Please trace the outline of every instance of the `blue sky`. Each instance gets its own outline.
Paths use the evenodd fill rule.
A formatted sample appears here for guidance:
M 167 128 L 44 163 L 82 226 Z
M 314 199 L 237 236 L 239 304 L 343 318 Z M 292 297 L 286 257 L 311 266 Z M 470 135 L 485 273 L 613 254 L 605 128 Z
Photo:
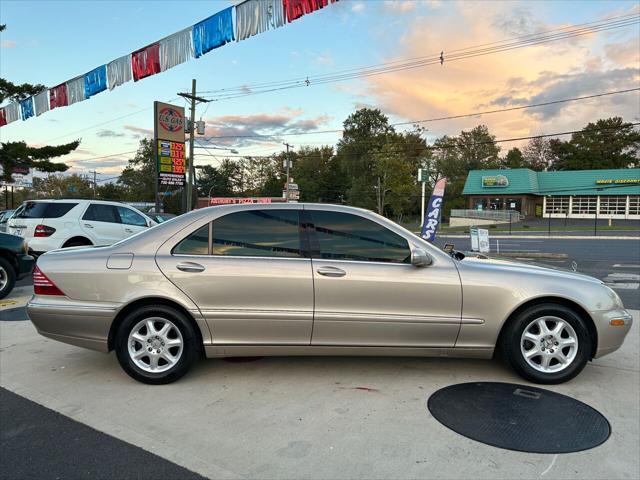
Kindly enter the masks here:
M 199 91 L 306 76 L 451 50 L 639 10 L 636 2 L 613 1 L 601 2 L 482 2 L 343 0 L 283 27 L 243 41 L 229 44 L 163 73 L 100 94 L 84 102 L 50 112 L 39 117 L 13 123 L 0 129 L 1 141 L 22 140 L 35 145 L 66 142 L 81 137 L 82 143 L 79 151 L 67 157 L 79 172 L 96 168 L 105 177 L 117 174 L 139 142 L 152 128 L 152 101 L 176 99 L 176 92 L 189 90 L 192 78 L 197 78 Z M 639 77 L 638 25 L 551 45 L 545 45 L 471 60 L 346 82 L 292 89 L 212 103 L 197 109 L 207 122 L 209 135 L 248 131 L 275 135 L 270 141 L 227 140 L 219 142 L 244 154 L 264 154 L 280 150 L 282 139 L 296 145 L 335 144 L 339 134 L 308 135 L 291 137 L 277 135 L 286 131 L 340 128 L 345 117 L 361 105 L 380 107 L 395 122 L 478 111 L 493 106 L 571 97 L 637 86 Z M 0 22 L 8 24 L 0 39 L 0 75 L 16 83 L 27 82 L 53 86 L 190 25 L 234 3 L 226 0 L 188 1 L 1 1 Z M 429 124 L 429 139 L 485 123 L 498 138 L 574 129 L 602 116 L 623 115 L 628 121 L 640 116 L 637 93 L 553 110 L 510 114 Z M 215 162 L 214 157 L 197 157 L 198 164 Z

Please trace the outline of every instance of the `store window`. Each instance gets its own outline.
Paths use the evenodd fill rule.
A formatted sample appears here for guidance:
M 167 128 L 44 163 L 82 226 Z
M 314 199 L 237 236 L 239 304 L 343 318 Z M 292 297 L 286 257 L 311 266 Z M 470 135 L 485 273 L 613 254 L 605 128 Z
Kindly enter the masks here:
M 629 215 L 640 215 L 640 196 L 629 196 Z
M 597 203 L 597 196 L 574 196 L 572 202 L 572 206 L 571 213 L 584 215 L 585 214 L 595 215 L 596 211 Z
M 600 196 L 600 204 L 599 215 L 624 215 L 626 212 L 626 196 Z
M 547 197 L 546 202 L 546 209 L 545 214 L 567 214 L 569 210 L 569 196 L 553 196 L 551 197 Z

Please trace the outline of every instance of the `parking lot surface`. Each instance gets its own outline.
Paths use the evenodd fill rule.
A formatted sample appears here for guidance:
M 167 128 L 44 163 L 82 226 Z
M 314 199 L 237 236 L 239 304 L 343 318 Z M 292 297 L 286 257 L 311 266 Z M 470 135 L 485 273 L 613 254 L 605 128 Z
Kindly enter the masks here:
M 471 381 L 500 381 L 527 384 L 498 361 L 406 358 L 280 357 L 241 361 L 203 360 L 190 375 L 169 386 L 150 386 L 137 383 L 122 372 L 113 354 L 107 355 L 77 348 L 40 337 L 29 321 L 0 321 L 0 386 L 93 428 L 138 447 L 209 478 L 560 478 L 640 478 L 640 402 L 639 311 L 634 311 L 635 324 L 621 350 L 589 364 L 576 379 L 549 389 L 580 399 L 603 413 L 612 424 L 612 435 L 604 444 L 590 451 L 559 455 L 528 454 L 499 449 L 469 440 L 445 428 L 430 415 L 426 406 L 428 397 L 442 386 Z M 69 461 L 73 461 L 74 451 L 68 451 Z

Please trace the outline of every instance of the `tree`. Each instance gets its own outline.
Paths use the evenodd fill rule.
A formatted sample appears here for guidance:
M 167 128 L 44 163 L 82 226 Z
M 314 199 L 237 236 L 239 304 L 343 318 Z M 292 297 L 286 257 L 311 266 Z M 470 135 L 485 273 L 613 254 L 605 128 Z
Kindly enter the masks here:
M 322 147 L 305 147 L 295 152 L 292 166 L 291 175 L 299 186 L 301 201 L 314 202 L 343 203 L 345 199 L 351 182 L 343 168 L 341 160 L 335 155 L 332 147 L 324 146 Z
M 116 183 L 109 182 L 102 185 L 98 185 L 97 190 L 97 195 L 100 199 L 116 201 L 120 201 L 125 200 L 125 192 L 124 188 L 120 185 Z
M 346 200 L 351 205 L 374 209 L 376 205 L 376 199 L 374 187 L 377 179 L 373 176 L 374 164 L 373 153 L 379 150 L 388 141 L 387 137 L 395 132 L 388 122 L 388 118 L 378 109 L 363 108 L 350 115 L 344 122 L 343 138 L 337 144 L 337 154 L 341 160 L 343 169 L 350 183 L 346 193 Z
M 551 148 L 549 140 L 543 137 L 535 137 L 525 146 L 523 150 L 524 164 L 525 168 L 529 168 L 535 171 L 544 171 L 548 170 L 552 163 L 554 154 Z
M 22 166 L 37 169 L 44 172 L 64 172 L 69 168 L 67 164 L 51 162 L 51 159 L 65 155 L 76 149 L 80 143 L 78 140 L 67 144 L 55 146 L 35 147 L 29 147 L 24 141 L 0 143 L 0 164 L 3 170 L 2 177 L 4 181 L 11 183 L 14 170 L 16 166 Z
M 44 179 L 35 177 L 33 180 L 33 192 L 36 198 L 89 198 L 93 197 L 93 189 L 92 182 L 86 178 L 77 174 L 73 174 L 68 176 L 64 176 L 50 175 Z
M 514 147 L 507 152 L 506 156 L 501 159 L 501 163 L 503 168 L 511 169 L 520 168 L 525 168 L 524 156 L 521 150 L 516 147 Z
M 550 141 L 550 146 L 554 156 L 552 168 L 556 170 L 607 169 L 632 168 L 640 165 L 639 153 L 640 149 L 640 132 L 630 123 L 625 122 L 619 117 L 598 120 L 596 123 L 590 123 L 579 132 L 572 135 L 570 141 L 564 141 L 556 139 Z
M 228 159 L 224 159 L 218 168 L 208 165 L 198 169 L 196 177 L 196 185 L 199 197 L 207 197 L 210 195 L 220 197 L 233 196 L 239 193 L 238 185 L 241 173 L 239 164 Z
M 500 148 L 495 142 L 495 136 L 491 134 L 486 126 L 480 125 L 469 131 L 462 131 L 458 137 L 445 136 L 436 140 L 432 148 L 435 167 L 439 177 L 447 177 L 448 181 L 443 203 L 445 209 L 447 213 L 453 208 L 464 208 L 465 200 L 462 193 L 466 179 L 470 170 L 498 168 L 500 164 L 499 154 Z

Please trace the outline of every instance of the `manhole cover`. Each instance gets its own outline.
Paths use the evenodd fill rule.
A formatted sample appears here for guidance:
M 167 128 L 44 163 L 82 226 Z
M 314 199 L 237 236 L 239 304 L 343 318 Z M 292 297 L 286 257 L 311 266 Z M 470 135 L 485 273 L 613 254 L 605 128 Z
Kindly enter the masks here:
M 447 427 L 468 438 L 500 448 L 533 453 L 564 453 L 580 451 L 596 447 L 607 440 L 611 431 L 609 423 L 603 415 L 586 404 L 564 395 L 538 388 L 515 384 L 482 382 L 452 385 L 436 391 L 428 400 L 428 409 L 437 420 Z

